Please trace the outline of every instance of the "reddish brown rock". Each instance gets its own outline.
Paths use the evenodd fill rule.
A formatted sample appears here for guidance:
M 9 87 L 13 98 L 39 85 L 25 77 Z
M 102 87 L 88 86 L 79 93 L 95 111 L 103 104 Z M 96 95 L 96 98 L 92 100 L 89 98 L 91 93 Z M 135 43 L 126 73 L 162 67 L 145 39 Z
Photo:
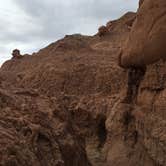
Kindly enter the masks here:
M 81 166 L 91 166 L 87 158 L 85 151 L 85 145 L 83 140 L 73 131 L 70 116 L 70 112 L 67 112 L 63 106 L 59 106 L 59 102 L 63 103 L 64 98 L 56 99 L 50 99 L 47 97 L 41 97 L 37 95 L 32 94 L 32 92 L 26 91 L 22 89 L 15 91 L 0 90 L 0 99 L 1 103 L 0 108 L 1 109 L 0 122 L 1 126 L 0 131 L 0 165 L 8 166 L 9 165 L 16 165 L 20 166 L 25 165 L 30 166 L 35 165 L 61 166 L 65 165 L 69 166 L 74 165 Z
M 124 49 L 121 53 L 121 49 L 129 34 L 131 35 L 134 31 L 133 27 L 136 27 L 135 18 L 135 13 L 129 12 L 117 20 L 111 21 L 111 27 L 108 34 L 101 38 L 96 35 L 94 36 L 70 35 L 52 44 L 32 55 L 26 55 L 20 60 L 10 60 L 4 63 L 0 70 L 0 165 L 54 166 L 88 166 L 92 165 L 97 166 L 154 166 L 158 165 L 165 166 L 166 162 L 166 157 L 165 153 L 166 149 L 166 117 L 165 113 L 166 83 L 166 62 L 163 60 L 157 61 L 153 64 L 147 66 L 141 75 L 137 67 L 133 67 L 129 75 L 126 69 L 121 68 L 124 65 L 121 56 L 125 55 Z M 130 94 L 127 103 L 125 100 L 126 94 Z M 150 1 L 145 0 L 141 7 L 144 8 L 144 4 Z M 118 59 L 121 64 L 121 67 L 118 64 Z M 145 58 L 150 55 L 146 53 Z
M 20 55 L 20 50 L 16 49 L 14 49 L 12 53 L 13 58 L 12 56 L 13 59 L 18 59 L 22 57 L 21 53 Z
M 98 35 L 101 37 L 106 35 L 110 32 L 109 31 L 106 26 L 102 26 L 100 27 L 99 27 L 98 31 Z
M 108 112 L 117 98 L 116 94 L 120 93 L 121 85 L 125 86 L 125 74 L 123 70 L 117 66 L 117 53 L 119 49 L 122 37 L 114 35 L 114 40 L 107 38 L 100 39 L 96 37 L 76 35 L 67 36 L 63 39 L 54 43 L 32 55 L 26 55 L 20 60 L 10 60 L 4 63 L 0 71 L 2 95 L 2 104 L 0 120 L 1 122 L 0 141 L 4 147 L 0 146 L 1 160 L 2 165 L 9 165 L 13 164 L 18 165 L 58 165 L 73 166 L 78 165 L 87 166 L 92 164 L 98 166 L 106 163 L 105 156 L 106 152 L 102 152 L 107 136 L 107 132 L 105 126 L 106 117 Z M 102 47 L 105 43 L 110 44 L 109 47 Z M 125 36 L 129 31 L 124 28 Z M 113 26 L 119 26 L 120 21 Z M 123 28 L 122 24 L 119 33 Z M 118 80 L 118 84 L 113 84 Z
M 141 7 L 142 3 L 143 5 L 144 0 L 139 0 L 139 7 Z
M 161 59 L 165 60 L 166 58 L 165 54 L 166 52 L 165 42 L 166 36 L 166 1 L 164 0 L 158 0 L 154 1 L 148 0 L 144 0 L 143 3 L 140 1 L 142 4 L 137 13 L 136 19 L 133 26 L 130 34 L 123 48 L 123 55 L 121 61 L 123 62 L 121 62 L 124 67 L 135 66 L 139 66 L 151 64 Z

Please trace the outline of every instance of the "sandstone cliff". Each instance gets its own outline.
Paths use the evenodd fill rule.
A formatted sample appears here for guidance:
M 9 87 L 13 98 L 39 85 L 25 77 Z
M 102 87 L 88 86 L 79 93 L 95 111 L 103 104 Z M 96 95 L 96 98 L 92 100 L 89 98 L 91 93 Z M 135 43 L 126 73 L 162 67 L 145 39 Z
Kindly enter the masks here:
M 165 36 L 165 9 L 164 0 L 158 0 L 154 2 L 151 0 L 140 1 L 140 7 L 137 14 L 129 12 L 117 20 L 108 22 L 104 29 L 99 27 L 99 33 L 94 36 L 69 35 L 62 39 L 31 55 L 24 55 L 22 58 L 10 60 L 4 63 L 0 70 L 0 165 L 9 166 L 48 166 L 125 166 L 147 166 L 166 165 L 166 67 L 166 63 L 164 58 L 165 49 L 163 45 L 164 39 L 158 36 Z M 146 66 L 142 75 L 135 69 L 135 75 L 130 76 L 127 68 L 134 67 Z M 155 24 L 153 30 L 155 34 L 149 44 L 147 36 L 147 24 L 150 26 Z M 158 14 L 163 13 L 162 18 L 158 20 Z M 142 49 L 146 44 L 150 46 L 146 50 Z M 150 19 L 152 12 L 154 15 L 154 20 Z M 119 61 L 125 68 L 119 67 Z M 162 28 L 162 32 L 157 30 Z M 126 95 L 129 99 L 126 101 Z M 147 7 L 149 12 L 146 12 Z

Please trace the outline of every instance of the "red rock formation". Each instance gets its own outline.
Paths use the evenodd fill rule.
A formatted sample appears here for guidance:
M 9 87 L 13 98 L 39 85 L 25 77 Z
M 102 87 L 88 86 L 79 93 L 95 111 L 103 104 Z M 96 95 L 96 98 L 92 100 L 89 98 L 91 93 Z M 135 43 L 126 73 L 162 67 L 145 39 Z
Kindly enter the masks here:
M 144 0 L 140 0 L 139 3 L 139 7 L 141 7 L 142 3 L 143 5 Z
M 68 165 L 72 166 L 79 165 L 95 165 L 104 163 L 104 153 L 100 153 L 105 143 L 107 134 L 105 126 L 106 115 L 109 109 L 117 98 L 115 94 L 119 93 L 122 83 L 124 86 L 125 72 L 115 64 L 118 58 L 114 57 L 119 47 L 114 47 L 115 43 L 122 38 L 114 38 L 114 43 L 107 47 L 107 51 L 101 49 L 103 43 L 108 43 L 109 38 L 100 40 L 96 37 L 76 35 L 72 35 L 52 44 L 33 55 L 25 55 L 22 59 L 6 61 L 0 71 L 0 77 L 2 81 L 1 86 L 2 91 L 8 94 L 7 100 L 2 93 L 2 105 L 0 120 L 2 123 L 0 142 L 4 145 L 0 149 L 2 165 L 10 165 L 14 163 L 16 165 Z M 120 83 L 114 85 L 114 83 L 118 78 Z
M 18 59 L 22 57 L 21 53 L 20 55 L 20 50 L 16 49 L 14 49 L 12 53 L 13 59 L 17 59 L 18 57 Z
M 151 64 L 161 59 L 165 60 L 166 58 L 165 54 L 166 50 L 165 46 L 166 32 L 166 1 L 164 0 L 158 0 L 152 1 L 148 0 L 144 0 L 143 3 L 139 9 L 138 8 L 137 16 L 128 39 L 124 45 L 123 51 L 124 55 L 123 55 L 121 60 L 122 65 L 126 67 L 133 66 L 139 66 Z
M 73 130 L 72 125 L 72 121 L 70 118 L 70 112 L 63 107 L 59 105 L 59 102 L 63 103 L 64 98 L 56 99 L 52 99 L 45 96 L 40 96 L 37 92 L 33 92 L 33 90 L 26 90 L 20 88 L 11 92 L 4 90 L 0 90 L 1 111 L 0 120 L 1 127 L 0 130 L 0 165 L 35 165 L 50 165 L 61 166 L 66 165 L 89 166 L 90 164 L 87 158 L 85 151 L 84 142 Z
M 92 36 L 71 35 L 50 45 L 36 53 L 32 55 L 25 55 L 23 59 L 11 60 L 4 63 L 0 70 L 0 165 L 54 166 L 87 166 L 91 165 L 100 166 L 134 166 L 154 166 L 158 165 L 165 166 L 166 162 L 166 157 L 165 153 L 166 149 L 166 117 L 165 110 L 166 106 L 165 102 L 166 94 L 166 62 L 160 58 L 156 59 L 155 63 L 146 66 L 142 75 L 136 67 L 138 58 L 142 56 L 138 50 L 138 57 L 128 53 L 127 49 L 135 48 L 134 42 L 122 49 L 128 36 L 133 40 L 136 36 L 135 34 L 138 27 L 139 17 L 148 19 L 152 9 L 154 14 L 161 11 L 156 10 L 156 6 L 140 16 L 139 13 L 147 8 L 150 3 L 157 4 L 159 1 L 144 0 L 135 20 L 135 13 L 128 13 L 119 19 L 111 22 L 111 26 L 109 33 L 100 38 L 96 35 Z M 127 70 L 122 68 L 122 66 L 129 67 L 134 67 L 136 76 L 132 72 L 127 76 Z M 149 58 L 149 52 L 145 51 L 143 55 L 146 60 Z M 125 101 L 126 94 L 133 94 L 128 98 L 129 102 Z M 142 36 L 138 36 L 138 43 L 142 47 L 143 43 L 139 39 Z M 165 8 L 159 4 L 158 6 L 163 12 Z M 144 26 L 139 29 L 145 34 Z M 118 60 L 121 65 L 121 68 L 118 64 Z M 164 23 L 159 25 L 164 27 Z M 159 42 L 156 46 L 161 46 Z M 144 19 L 141 25 L 144 25 Z M 132 31 L 128 26 L 132 27 Z M 129 65 L 125 63 L 129 61 Z
M 106 35 L 110 32 L 109 31 L 106 26 L 102 26 L 100 27 L 99 27 L 98 31 L 98 35 L 101 37 Z

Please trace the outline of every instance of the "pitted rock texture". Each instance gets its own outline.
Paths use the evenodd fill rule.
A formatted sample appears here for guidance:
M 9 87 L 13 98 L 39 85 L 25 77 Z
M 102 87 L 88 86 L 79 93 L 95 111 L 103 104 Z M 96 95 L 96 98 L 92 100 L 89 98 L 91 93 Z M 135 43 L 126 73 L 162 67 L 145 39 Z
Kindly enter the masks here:
M 43 166 L 47 165 L 49 166 L 56 165 L 54 166 L 73 165 L 83 165 L 91 166 L 86 155 L 84 141 L 73 131 L 72 127 L 72 123 L 70 117 L 70 113 L 59 105 L 59 100 L 63 104 L 64 97 L 58 99 L 52 98 L 52 99 L 45 96 L 38 96 L 36 93 L 35 95 L 28 91 L 25 92 L 25 89 L 20 89 L 16 91 L 0 90 L 1 109 L 0 120 L 1 127 L 0 130 L 0 164 L 5 166 L 12 165 L 21 166 L 25 165 L 34 166 L 40 165 Z
M 120 45 L 129 31 L 121 21 L 115 21 L 114 26 L 119 28 L 115 31 L 109 32 L 113 37 L 104 36 L 101 40 L 99 36 L 69 35 L 32 55 L 25 55 L 20 59 L 13 59 L 4 63 L 0 70 L 1 86 L 1 113 L 0 118 L 1 124 L 0 137 L 1 147 L 0 149 L 1 165 L 39 165 L 44 166 L 48 165 L 52 166 L 56 165 L 73 166 L 78 166 L 103 165 L 106 161 L 105 152 L 102 152 L 107 136 L 105 125 L 107 114 L 113 104 L 117 99 L 117 95 L 125 84 L 126 72 L 117 65 L 117 59 Z M 121 38 L 118 37 L 118 30 L 120 34 L 123 31 Z M 128 19 L 125 15 L 121 20 L 126 20 Z M 115 84 L 116 80 L 120 80 Z
M 138 49 L 137 54 L 129 54 L 128 49 L 135 49 L 134 40 L 139 41 L 137 46 L 142 46 L 147 42 L 145 29 L 146 25 L 146 19 L 150 17 L 151 12 L 155 15 L 165 10 L 164 1 L 160 0 L 153 2 L 149 0 L 140 1 L 140 7 L 137 14 L 129 12 L 124 15 L 120 19 L 108 22 L 105 27 L 108 31 L 105 35 L 83 36 L 79 34 L 73 35 L 68 35 L 64 38 L 31 55 L 25 55 L 19 59 L 13 59 L 4 63 L 0 70 L 0 165 L 11 166 L 86 166 L 166 166 L 166 102 L 166 63 L 164 58 L 160 58 L 166 53 L 165 48 L 161 49 L 162 55 L 158 52 L 155 59 L 152 64 L 149 52 L 145 51 L 143 55 Z M 143 18 L 141 30 L 145 36 L 138 35 L 141 39 L 135 38 L 138 30 L 139 17 Z M 146 59 L 150 58 L 150 62 L 140 65 L 136 65 L 142 55 Z M 151 51 L 155 51 L 161 47 L 160 42 L 156 45 L 157 40 L 153 40 L 156 47 L 147 47 Z M 128 37 L 132 40 L 131 45 L 126 45 L 126 40 Z M 160 28 L 164 31 L 164 22 L 161 24 L 156 24 Z M 145 8 L 150 10 L 144 13 Z M 145 37 L 144 44 L 141 40 Z M 129 64 L 124 63 L 124 58 Z M 138 15 L 142 12 L 141 16 Z

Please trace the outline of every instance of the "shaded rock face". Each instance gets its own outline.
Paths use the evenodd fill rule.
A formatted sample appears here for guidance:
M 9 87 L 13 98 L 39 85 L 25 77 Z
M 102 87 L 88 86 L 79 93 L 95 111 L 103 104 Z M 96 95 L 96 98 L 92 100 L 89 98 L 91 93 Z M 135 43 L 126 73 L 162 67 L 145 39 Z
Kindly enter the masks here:
M 144 0 L 144 2 L 140 1 L 140 7 L 137 14 L 130 12 L 121 17 L 120 19 L 108 22 L 106 26 L 108 32 L 100 38 L 98 34 L 94 36 L 68 35 L 63 39 L 51 44 L 33 55 L 26 55 L 19 59 L 13 59 L 4 63 L 0 70 L 0 165 L 11 166 L 11 165 L 30 166 L 112 166 L 154 166 L 158 165 L 162 166 L 166 166 L 166 112 L 165 114 L 166 106 L 166 61 L 162 58 L 157 58 L 150 62 L 137 65 L 138 59 L 142 54 L 136 51 L 139 57 L 133 57 L 137 54 L 128 54 L 131 49 L 130 45 L 126 45 L 126 40 L 129 36 L 130 40 L 134 40 L 138 24 L 139 17 L 148 19 L 152 9 L 154 15 L 159 12 L 158 7 L 163 11 L 165 6 L 159 6 L 165 1 L 153 1 Z M 143 12 L 139 14 L 145 7 L 151 10 L 146 14 Z M 148 59 L 150 54 L 145 49 L 144 58 Z M 144 45 L 140 39 L 137 47 Z M 139 30 L 146 34 L 144 26 Z M 146 24 L 143 18 L 142 25 Z M 158 48 L 152 46 L 151 50 Z M 132 49 L 137 46 L 132 43 L 133 45 Z M 163 56 L 158 52 L 159 57 Z M 164 23 L 159 25 L 164 27 Z
M 158 0 L 154 1 L 150 0 L 143 0 L 145 1 L 140 1 L 140 7 L 138 10 L 135 22 L 134 23 L 130 34 L 123 48 L 123 55 L 121 61 L 121 62 L 124 67 L 135 66 L 139 66 L 151 64 L 161 59 L 165 60 L 166 59 L 165 52 L 166 54 L 166 49 L 164 45 L 166 37 L 166 1 L 164 0 Z
M 65 99 L 63 97 L 59 99 L 50 99 L 46 97 L 39 96 L 31 91 L 26 91 L 23 89 L 16 90 L 11 93 L 10 91 L 0 89 L 0 94 L 1 108 L 0 122 L 1 126 L 0 131 L 0 164 L 5 166 L 12 165 L 20 166 L 25 165 L 33 166 L 39 165 L 43 166 L 47 165 L 50 166 L 54 165 L 56 166 L 85 165 L 90 166 L 89 162 L 86 155 L 84 141 L 73 131 L 72 124 L 70 117 L 70 112 L 63 107 L 63 109 L 59 104 L 59 102 L 63 103 Z
M 166 133 L 165 118 L 165 112 L 166 108 L 165 103 L 166 71 L 165 72 L 166 62 L 159 61 L 147 67 L 146 72 L 140 84 L 139 83 L 138 93 L 136 97 L 136 101 L 131 98 L 131 102 L 130 103 L 120 100 L 113 106 L 110 114 L 106 122 L 106 127 L 108 135 L 107 139 L 111 142 L 107 142 L 108 152 L 107 160 L 110 164 L 119 166 L 124 165 L 142 165 L 149 166 L 162 165 L 164 166 L 166 162 L 165 147 L 165 137 Z

